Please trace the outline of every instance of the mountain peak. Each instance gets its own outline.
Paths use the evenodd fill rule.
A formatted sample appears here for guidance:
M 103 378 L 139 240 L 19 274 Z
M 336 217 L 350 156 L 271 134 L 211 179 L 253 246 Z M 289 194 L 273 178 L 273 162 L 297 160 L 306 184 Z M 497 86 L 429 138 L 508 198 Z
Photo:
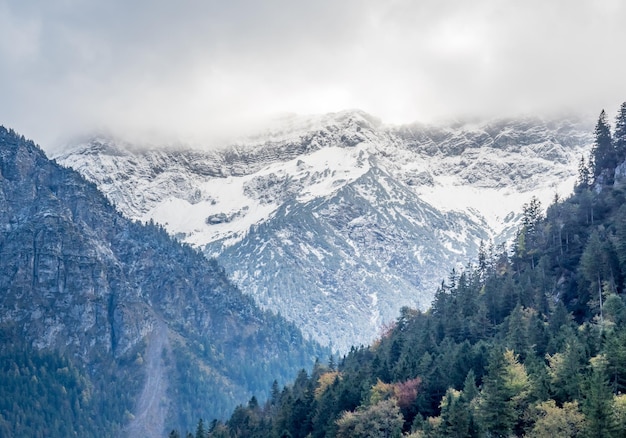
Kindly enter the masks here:
M 556 190 L 566 194 L 573 187 L 579 154 L 591 145 L 590 135 L 572 122 L 504 119 L 481 123 L 444 126 L 387 126 L 363 111 L 352 110 L 318 116 L 288 116 L 268 130 L 266 134 L 220 150 L 150 150 L 137 156 L 68 155 L 61 160 L 94 181 L 125 214 L 140 220 L 154 219 L 172 234 L 218 258 L 238 285 L 263 307 L 278 310 L 316 339 L 344 348 L 355 342 L 369 343 L 380 324 L 395 317 L 400 305 L 427 307 L 437 286 L 453 266 L 464 265 L 475 255 L 481 240 L 505 241 L 510 236 L 523 203 L 535 196 L 548 203 Z M 342 309 L 355 309 L 344 316 L 336 312 Z

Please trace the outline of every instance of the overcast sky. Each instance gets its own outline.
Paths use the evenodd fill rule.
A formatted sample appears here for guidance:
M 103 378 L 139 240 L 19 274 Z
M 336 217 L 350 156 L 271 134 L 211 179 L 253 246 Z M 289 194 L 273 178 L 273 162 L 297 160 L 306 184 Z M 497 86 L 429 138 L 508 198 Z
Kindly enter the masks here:
M 611 119 L 626 96 L 626 2 L 619 0 L 386 0 L 226 0 L 222 1 L 124 0 L 0 0 L 0 124 L 13 128 L 46 147 L 94 130 L 108 130 L 120 136 L 149 136 L 166 139 L 215 139 L 251 126 L 277 113 L 320 113 L 352 108 L 361 108 L 389 123 L 429 122 L 452 117 L 582 112 L 596 114 L 605 107 Z

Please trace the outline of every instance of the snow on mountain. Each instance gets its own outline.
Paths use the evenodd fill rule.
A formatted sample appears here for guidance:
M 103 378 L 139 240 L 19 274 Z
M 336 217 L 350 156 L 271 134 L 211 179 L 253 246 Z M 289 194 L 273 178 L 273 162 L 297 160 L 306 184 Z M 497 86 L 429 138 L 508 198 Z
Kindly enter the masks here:
M 144 221 L 154 220 L 181 239 L 203 249 L 208 256 L 215 256 L 244 291 L 253 295 L 262 306 L 280 312 L 316 339 L 344 350 L 353 344 L 370 343 L 384 323 L 394 319 L 402 305 L 428 307 L 437 286 L 453 267 L 466 264 L 475 257 L 480 240 L 504 241 L 512 236 L 523 204 L 536 195 L 546 206 L 557 192 L 563 196 L 572 190 L 579 157 L 592 143 L 589 126 L 569 121 L 500 120 L 483 123 L 457 123 L 446 126 L 386 126 L 364 112 L 348 111 L 316 117 L 287 117 L 260 135 L 220 149 L 162 148 L 143 149 L 106 138 L 93 139 L 56 158 L 63 164 L 74 168 L 96 184 L 126 216 Z

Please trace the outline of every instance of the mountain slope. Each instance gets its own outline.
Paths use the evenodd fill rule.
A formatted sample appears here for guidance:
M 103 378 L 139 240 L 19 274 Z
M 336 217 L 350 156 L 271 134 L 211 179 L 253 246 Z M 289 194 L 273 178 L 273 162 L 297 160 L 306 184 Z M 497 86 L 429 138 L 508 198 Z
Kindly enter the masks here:
M 203 249 L 207 255 L 218 258 L 232 278 L 263 307 L 276 309 L 318 340 L 346 349 L 352 341 L 368 344 L 383 322 L 390 320 L 404 304 L 426 308 L 435 289 L 453 266 L 464 265 L 475 256 L 481 240 L 503 241 L 512 236 L 523 204 L 535 196 L 548 203 L 556 192 L 568 193 L 573 185 L 577 160 L 592 142 L 584 125 L 566 121 L 547 122 L 533 119 L 495 121 L 481 124 L 460 123 L 448 126 L 386 126 L 365 113 L 353 111 L 308 118 L 290 118 L 259 136 L 229 147 L 212 150 L 176 148 L 144 149 L 108 139 L 93 140 L 59 157 L 61 162 L 76 169 L 96 184 L 122 212 L 132 218 L 158 221 L 172 234 Z
M 314 344 L 305 341 L 298 329 L 272 314 L 261 311 L 226 278 L 223 269 L 188 246 L 176 242 L 159 226 L 138 224 L 121 216 L 93 184 L 87 182 L 77 173 L 48 160 L 37 146 L 0 126 L 0 295 L 0 325 L 3 340 L 2 353 L 31 348 L 66 358 L 80 373 L 87 395 L 82 406 L 72 405 L 77 415 L 96 420 L 96 430 L 107 430 L 114 437 L 130 422 L 130 428 L 146 429 L 147 422 L 136 424 L 142 418 L 158 418 L 170 425 L 190 426 L 200 414 L 222 417 L 253 394 L 267 394 L 272 378 L 287 378 L 326 352 Z M 7 421 L 19 418 L 24 407 L 14 406 L 2 416 Z M 12 382 L 11 366 L 3 369 L 3 382 Z M 197 400 L 198 391 L 214 393 L 214 398 Z M 27 433 L 15 422 L 16 434 Z M 144 403 L 146 398 L 158 398 L 157 403 Z M 33 393 L 33 406 L 40 402 Z
M 625 404 L 626 374 L 626 172 L 626 163 L 615 161 L 603 170 L 615 169 L 616 178 L 607 184 L 600 171 L 590 185 L 579 185 L 573 195 L 550 206 L 545 215 L 529 213 L 520 234 L 526 243 L 509 252 L 494 253 L 453 276 L 438 289 L 432 307 L 426 312 L 404 308 L 391 329 L 371 347 L 353 348 L 337 365 L 317 365 L 308 374 L 303 372 L 264 405 L 252 404 L 238 408 L 227 422 L 215 424 L 208 437 L 264 436 L 323 437 L 384 436 L 429 437 L 548 437 L 622 437 L 626 428 Z
M 252 228 L 240 243 L 226 247 L 220 254 L 220 261 L 244 290 L 250 291 L 263 304 L 295 320 L 317 339 L 325 343 L 333 343 L 344 350 L 350 347 L 349 339 L 363 343 L 375 338 L 382 324 L 393 319 L 399 306 L 418 305 L 424 308 L 430 304 L 429 287 L 441 279 L 440 271 L 430 271 L 430 267 L 457 254 L 476 251 L 474 237 L 488 238 L 487 234 L 476 224 L 450 214 L 443 215 L 377 168 L 372 168 L 351 184 L 345 185 L 330 198 L 319 198 L 305 203 L 285 202 L 270 220 Z

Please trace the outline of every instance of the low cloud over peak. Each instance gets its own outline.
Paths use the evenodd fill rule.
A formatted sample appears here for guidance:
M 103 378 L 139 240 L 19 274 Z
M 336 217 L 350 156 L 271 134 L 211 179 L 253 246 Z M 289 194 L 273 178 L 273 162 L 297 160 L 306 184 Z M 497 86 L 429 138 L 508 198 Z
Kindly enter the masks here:
M 123 135 L 220 140 L 262 124 L 279 112 L 320 113 L 358 107 L 388 122 L 428 121 L 449 117 L 551 113 L 559 111 L 596 113 L 603 107 L 612 112 L 626 96 L 626 60 L 620 56 L 622 41 L 626 41 L 626 5 L 617 0 L 502 3 L 496 0 L 464 1 L 328 1 L 308 2 L 235 0 L 231 2 L 110 1 L 97 3 L 80 0 L 22 2 L 0 0 L 0 96 L 0 123 L 11 126 L 45 145 L 57 143 L 75 134 L 104 129 Z

